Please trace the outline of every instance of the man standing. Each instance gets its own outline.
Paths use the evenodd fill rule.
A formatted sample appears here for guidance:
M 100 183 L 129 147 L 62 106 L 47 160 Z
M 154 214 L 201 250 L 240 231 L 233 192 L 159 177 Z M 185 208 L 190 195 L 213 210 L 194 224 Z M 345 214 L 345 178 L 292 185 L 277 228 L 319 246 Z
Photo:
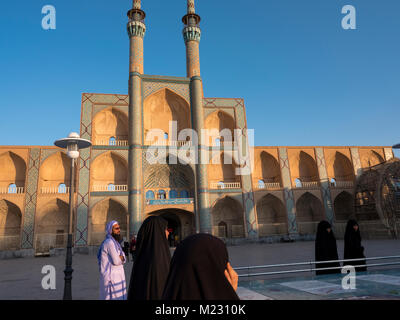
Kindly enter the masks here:
M 136 260 L 135 259 L 136 247 L 136 239 L 135 234 L 133 234 L 130 245 L 130 250 L 132 257 L 132 261 Z
M 123 265 L 126 261 L 126 257 L 119 242 L 121 237 L 120 231 L 120 227 L 117 221 L 110 221 L 106 227 L 106 238 L 102 243 L 99 249 L 97 257 L 98 257 L 98 261 L 100 274 L 100 281 L 99 285 L 100 291 L 100 300 L 126 300 L 127 298 L 125 274 Z

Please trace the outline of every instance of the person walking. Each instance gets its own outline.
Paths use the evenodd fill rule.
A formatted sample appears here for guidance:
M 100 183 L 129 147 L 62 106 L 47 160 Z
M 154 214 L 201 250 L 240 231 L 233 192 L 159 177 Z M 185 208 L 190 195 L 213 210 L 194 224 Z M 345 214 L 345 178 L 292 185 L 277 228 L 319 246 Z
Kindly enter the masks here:
M 346 262 L 346 260 L 343 265 L 361 266 L 355 268 L 357 272 L 367 271 L 366 262 L 364 252 L 364 248 L 361 244 L 361 238 L 359 226 L 356 220 L 350 219 L 347 224 L 345 233 L 344 242 L 344 259 L 353 259 L 362 258 L 359 260 Z
M 102 242 L 97 255 L 100 274 L 99 289 L 99 294 L 100 300 L 127 300 L 125 274 L 123 265 L 126 261 L 126 256 L 120 244 L 120 240 L 121 236 L 120 231 L 120 227 L 117 221 L 110 221 L 106 227 L 106 239 Z
M 315 245 L 315 258 L 316 262 L 322 261 L 326 261 L 339 260 L 338 256 L 337 249 L 336 239 L 332 230 L 330 223 L 326 221 L 321 221 L 318 225 L 316 238 Z M 329 263 L 320 263 L 316 264 L 316 269 L 340 267 L 340 262 L 331 262 Z M 317 275 L 337 273 L 341 272 L 340 268 L 335 269 L 327 270 L 317 270 L 316 273 Z

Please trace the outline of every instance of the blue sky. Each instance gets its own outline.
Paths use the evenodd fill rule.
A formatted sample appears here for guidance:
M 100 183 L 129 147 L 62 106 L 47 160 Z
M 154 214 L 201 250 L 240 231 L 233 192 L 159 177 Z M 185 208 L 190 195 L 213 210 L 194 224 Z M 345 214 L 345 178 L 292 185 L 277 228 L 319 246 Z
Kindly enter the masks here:
M 243 97 L 246 105 L 248 127 L 255 130 L 255 144 L 262 146 L 290 146 L 391 145 L 400 142 L 400 129 L 398 125 L 400 116 L 400 2 L 396 0 L 336 0 L 332 1 L 310 0 L 246 0 L 196 0 L 196 11 L 201 17 L 202 38 L 200 46 L 201 69 L 206 97 Z M 55 140 L 75 131 L 79 132 L 81 97 L 82 92 L 127 94 L 129 41 L 126 29 L 126 12 L 131 6 L 132 0 L 45 0 L 26 0 L 22 1 L 0 1 L 0 106 L 2 113 L 0 132 L 0 145 L 52 145 Z M 147 31 L 144 42 L 145 74 L 179 76 L 186 76 L 185 49 L 182 34 L 182 18 L 186 10 L 186 0 L 141 0 L 146 16 Z M 52 4 L 57 10 L 57 30 L 44 31 L 41 26 L 42 6 Z M 341 27 L 342 7 L 349 4 L 357 9 L 357 30 L 345 30 Z

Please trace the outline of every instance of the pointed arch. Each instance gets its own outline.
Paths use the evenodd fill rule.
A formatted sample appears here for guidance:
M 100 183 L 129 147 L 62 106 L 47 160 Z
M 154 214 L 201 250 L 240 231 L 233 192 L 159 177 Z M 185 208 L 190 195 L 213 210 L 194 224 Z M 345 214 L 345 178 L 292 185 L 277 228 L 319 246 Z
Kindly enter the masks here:
M 71 159 L 63 152 L 56 152 L 50 156 L 41 164 L 39 174 L 39 190 L 42 190 L 42 188 L 51 188 L 58 189 L 59 184 L 64 184 L 68 187 L 70 187 L 70 177 Z
M 128 185 L 128 164 L 126 160 L 118 154 L 114 152 L 110 151 L 102 154 L 96 157 L 93 161 L 91 165 L 90 176 L 91 174 L 91 186 L 108 186 L 109 184 L 118 185 Z
M 278 162 L 275 157 L 274 157 L 269 153 L 265 151 L 262 151 L 260 155 L 261 167 L 262 178 L 263 182 L 268 183 L 274 183 L 278 182 L 281 183 L 281 176 L 280 167 Z
M 18 155 L 10 151 L 0 154 L 0 187 L 8 187 L 11 183 L 15 183 L 17 187 L 24 187 L 25 185 L 26 169 L 26 165 L 25 160 Z
M 302 182 L 308 182 L 319 181 L 319 179 L 318 168 L 315 160 L 310 155 L 303 151 L 300 151 L 299 156 L 299 177 Z
M 352 164 L 349 158 L 342 153 L 338 151 L 335 154 L 334 162 L 333 163 L 333 167 L 334 177 L 336 181 L 353 181 L 355 177 L 354 173 L 354 169 Z
M 349 193 L 345 191 L 343 191 L 335 198 L 334 203 L 334 210 L 336 222 L 337 221 L 347 222 L 350 218 L 354 218 L 355 211 L 354 206 L 354 196 Z
M 143 118 L 144 138 L 146 141 L 146 137 L 149 130 L 154 129 L 158 129 L 160 130 L 169 137 L 173 136 L 170 130 L 169 121 L 177 121 L 177 129 L 178 133 L 185 129 L 191 128 L 190 104 L 181 96 L 175 92 L 167 88 L 163 88 L 153 93 L 144 100 L 143 107 Z
M 236 127 L 234 118 L 226 112 L 222 110 L 216 110 L 207 116 L 204 122 L 204 128 L 208 130 L 209 135 L 206 141 L 207 145 L 212 146 L 216 146 L 217 138 L 220 142 L 230 142 L 234 140 L 234 130 Z
M 110 145 L 110 139 L 113 138 L 117 141 L 118 140 L 128 140 L 128 116 L 123 112 L 119 110 L 114 107 L 109 107 L 97 113 L 94 117 L 92 123 L 92 137 L 94 144 L 101 145 Z
M 217 227 L 223 222 L 227 225 L 227 229 L 228 238 L 235 237 L 244 237 L 244 211 L 241 203 L 229 196 L 226 196 L 221 199 L 217 200 L 212 208 L 211 212 L 213 223 L 213 229 L 215 234 L 217 234 L 215 226 Z
M 91 226 L 91 241 L 90 241 L 92 245 L 99 245 L 105 238 L 105 228 L 107 223 L 113 220 L 118 221 L 121 229 L 121 236 L 125 237 L 127 236 L 128 218 L 128 212 L 126 207 L 122 203 L 117 200 L 110 197 L 102 200 L 95 204 L 91 211 L 91 220 L 90 218 Z
M 305 192 L 296 202 L 296 218 L 298 222 L 318 222 L 325 219 L 325 215 L 324 208 L 320 200 L 309 192 Z

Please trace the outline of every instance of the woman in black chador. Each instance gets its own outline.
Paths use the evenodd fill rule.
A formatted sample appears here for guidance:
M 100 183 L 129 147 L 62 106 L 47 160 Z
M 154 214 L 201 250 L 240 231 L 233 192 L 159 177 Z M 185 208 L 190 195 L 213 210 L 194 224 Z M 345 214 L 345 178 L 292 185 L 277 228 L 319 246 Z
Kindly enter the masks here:
M 356 271 L 361 272 L 367 270 L 365 257 L 364 252 L 364 248 L 361 244 L 361 237 L 359 228 L 358 223 L 354 220 L 349 220 L 347 224 L 345 233 L 344 250 L 344 259 L 353 259 L 362 258 L 364 259 L 354 261 L 344 262 L 344 265 L 351 265 L 353 266 L 362 265 L 362 267 L 356 267 Z
M 163 295 L 163 300 L 239 300 L 236 293 L 238 276 L 229 263 L 228 253 L 225 245 L 222 240 L 208 234 L 196 234 L 188 237 L 179 243 L 173 256 L 171 262 L 170 270 Z
M 163 290 L 168 274 L 171 257 L 167 239 L 168 232 L 167 227 L 168 224 L 166 220 L 157 216 L 149 216 L 143 223 L 137 236 L 135 261 L 133 266 L 128 293 L 128 300 L 160 300 L 162 295 Z
M 334 235 L 330 224 L 326 221 L 321 221 L 318 225 L 315 246 L 315 261 L 322 261 L 339 260 L 337 250 L 336 240 Z M 332 262 L 330 263 L 320 263 L 316 264 L 316 269 L 323 268 L 340 267 L 340 262 Z M 336 269 L 326 270 L 317 270 L 316 273 L 317 275 L 337 273 L 341 272 L 340 268 Z

